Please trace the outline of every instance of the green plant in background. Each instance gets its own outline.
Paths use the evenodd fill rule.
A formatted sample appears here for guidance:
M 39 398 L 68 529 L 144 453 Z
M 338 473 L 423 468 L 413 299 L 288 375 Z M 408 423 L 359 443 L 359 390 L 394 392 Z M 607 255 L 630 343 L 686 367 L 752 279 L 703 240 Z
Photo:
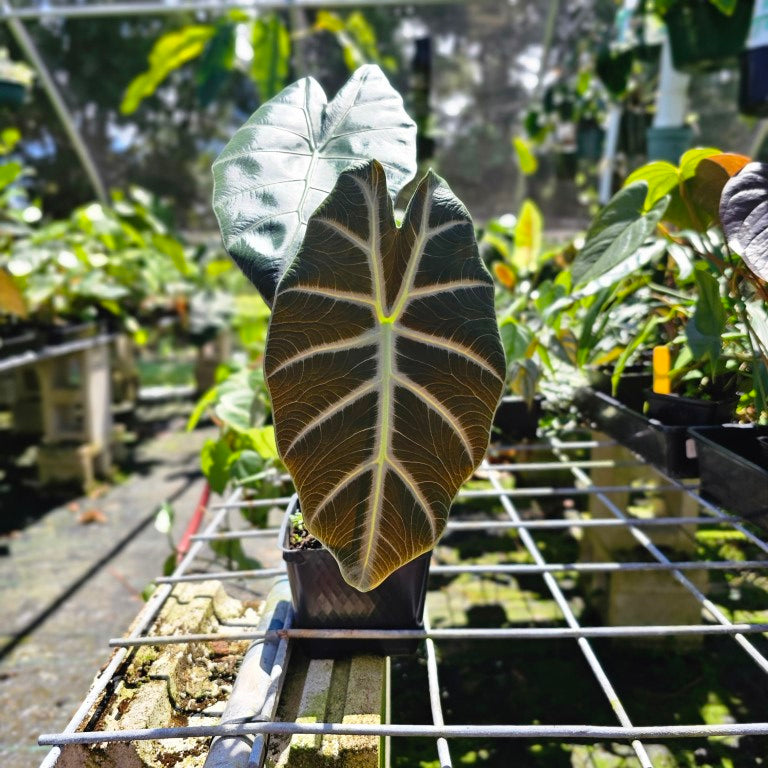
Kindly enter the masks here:
M 377 64 L 388 70 L 394 70 L 398 64 L 392 57 L 380 54 L 375 31 L 361 11 L 352 11 L 344 15 L 326 10 L 318 11 L 313 25 L 308 29 L 291 31 L 283 13 L 274 12 L 257 14 L 236 10 L 227 12 L 213 22 L 205 24 L 190 24 L 165 33 L 156 41 L 148 59 L 148 68 L 133 79 L 126 88 L 120 108 L 122 114 L 129 115 L 138 109 L 143 100 L 153 95 L 172 73 L 193 62 L 197 63 L 195 75 L 199 100 L 203 106 L 209 105 L 216 97 L 222 86 L 238 71 L 255 83 L 261 103 L 277 95 L 285 85 L 290 72 L 295 43 L 311 35 L 330 33 L 337 41 L 350 72 L 367 63 Z
M 664 162 L 649 163 L 629 176 L 626 185 L 596 216 L 572 265 L 573 291 L 554 308 L 560 312 L 583 308 L 580 315 L 591 339 L 600 339 L 610 301 L 620 309 L 638 300 L 646 309 L 642 324 L 634 329 L 633 337 L 620 347 L 613 373 L 615 384 L 626 363 L 658 343 L 670 344 L 675 354 L 672 379 L 684 394 L 712 395 L 742 392 L 741 418 L 758 421 L 768 418 L 766 297 L 762 209 L 767 194 L 764 168 L 739 155 L 724 154 L 715 149 L 695 149 L 682 155 L 679 166 Z

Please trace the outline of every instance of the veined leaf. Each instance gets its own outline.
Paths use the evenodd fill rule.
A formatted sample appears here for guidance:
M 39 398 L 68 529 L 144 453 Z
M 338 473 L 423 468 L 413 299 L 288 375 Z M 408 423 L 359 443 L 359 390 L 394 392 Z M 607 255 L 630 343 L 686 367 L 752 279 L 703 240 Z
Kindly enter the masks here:
M 404 111 L 402 99 L 377 66 L 360 67 L 329 104 L 320 85 L 313 78 L 303 78 L 260 107 L 237 132 L 213 165 L 214 179 L 213 203 L 227 250 L 271 306 L 277 283 L 301 244 L 310 215 L 330 192 L 342 170 L 375 157 L 385 167 L 391 196 L 395 197 L 416 171 L 415 124 Z
M 720 218 L 730 248 L 741 256 L 751 271 L 764 280 L 768 280 L 768 163 L 760 163 L 754 162 L 747 165 L 724 186 L 720 206 Z
M 303 246 L 278 285 L 265 355 L 265 373 L 272 400 L 278 449 L 295 482 L 306 526 L 336 556 L 345 579 L 362 592 L 373 588 L 398 567 L 432 548 L 444 529 L 452 499 L 482 459 L 487 447 L 491 421 L 504 386 L 505 363 L 494 312 L 493 283 L 479 256 L 469 213 L 441 179 L 431 172 L 420 182 L 399 229 L 396 225 L 382 165 L 373 161 L 341 175 L 333 192 L 310 219 Z
M 598 278 L 613 270 L 628 258 L 632 257 L 645 240 L 653 231 L 663 215 L 669 200 L 666 196 L 662 198 L 646 213 L 642 213 L 647 191 L 647 182 L 641 181 L 620 190 L 600 212 L 591 225 L 587 233 L 584 246 L 571 266 L 574 286 L 582 285 Z
M 647 192 L 644 205 L 645 209 L 650 209 L 654 204 L 672 191 L 679 184 L 679 176 L 677 167 L 666 161 L 653 161 L 638 168 L 627 177 L 624 186 L 627 187 L 643 180 L 647 185 Z
M 524 200 L 514 231 L 515 245 L 511 260 L 514 267 L 519 271 L 531 272 L 535 269 L 541 249 L 543 226 L 543 218 L 539 209 L 532 200 Z

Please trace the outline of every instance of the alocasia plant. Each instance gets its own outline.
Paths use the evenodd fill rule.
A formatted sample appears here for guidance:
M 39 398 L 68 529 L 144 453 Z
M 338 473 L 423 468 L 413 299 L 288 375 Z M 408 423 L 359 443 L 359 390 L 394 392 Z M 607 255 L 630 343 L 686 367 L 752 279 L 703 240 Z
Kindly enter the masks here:
M 488 442 L 491 421 L 504 387 L 505 361 L 495 317 L 493 282 L 479 255 L 471 217 L 443 180 L 430 171 L 420 182 L 398 228 L 392 201 L 416 165 L 412 124 L 402 110 L 402 102 L 377 68 L 363 67 L 326 108 L 313 80 L 300 81 L 260 109 L 216 162 L 216 205 L 228 249 L 272 305 L 264 367 L 272 404 L 277 448 L 294 480 L 307 529 L 333 553 L 347 582 L 363 592 L 375 588 L 394 570 L 432 548 L 444 530 L 452 499 L 483 458 Z M 350 162 L 361 155 L 369 157 L 349 168 Z
M 392 199 L 416 173 L 415 124 L 404 110 L 402 99 L 377 66 L 367 65 L 358 69 L 330 103 L 321 87 L 312 77 L 299 80 L 259 108 L 231 139 L 213 165 L 214 179 L 213 203 L 226 249 L 271 306 L 278 281 L 302 243 L 308 218 L 329 193 L 341 172 L 360 162 L 376 158 L 385 169 Z
M 373 588 L 398 567 L 433 547 L 444 529 L 451 501 L 485 455 L 491 421 L 503 389 L 505 365 L 494 313 L 492 280 L 479 257 L 470 216 L 442 179 L 430 172 L 419 184 L 399 229 L 395 224 L 383 166 L 373 161 L 342 174 L 332 194 L 310 219 L 303 246 L 278 286 L 266 348 L 265 370 L 273 406 L 277 443 L 283 460 L 294 478 L 307 528 L 335 554 L 346 581 L 363 591 Z

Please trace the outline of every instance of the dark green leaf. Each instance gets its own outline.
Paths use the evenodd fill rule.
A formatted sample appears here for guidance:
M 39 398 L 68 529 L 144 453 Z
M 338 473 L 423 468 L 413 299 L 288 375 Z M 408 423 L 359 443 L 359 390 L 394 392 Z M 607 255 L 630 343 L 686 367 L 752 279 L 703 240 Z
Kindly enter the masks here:
M 265 356 L 265 372 L 272 400 L 276 435 L 281 457 L 293 477 L 307 527 L 336 557 L 346 580 L 361 591 L 372 589 L 394 570 L 433 547 L 443 531 L 452 499 L 486 453 L 491 421 L 504 386 L 505 362 L 495 316 L 493 283 L 478 254 L 470 215 L 441 178 L 431 172 L 421 181 L 407 209 L 401 228 L 397 228 L 383 167 L 374 161 L 342 174 L 333 192 L 310 219 L 303 247 L 278 285 Z
M 501 324 L 500 329 L 501 338 L 508 364 L 523 359 L 527 356 L 527 351 L 533 339 L 533 335 L 527 327 L 510 318 Z
M 223 84 L 230 78 L 235 59 L 235 41 L 237 25 L 231 23 L 221 23 L 217 25 L 216 31 L 205 47 L 196 73 L 198 97 L 202 106 L 206 107 L 214 100 Z
M 224 492 L 230 479 L 229 468 L 233 455 L 225 441 L 221 439 L 217 440 L 208 439 L 205 443 L 201 452 L 201 468 L 208 481 L 210 486 L 213 491 L 220 494 Z
M 254 21 L 252 39 L 253 55 L 250 72 L 258 87 L 261 100 L 266 101 L 273 98 L 284 87 L 290 68 L 291 45 L 289 32 L 279 16 L 273 13 Z
M 385 167 L 391 196 L 395 196 L 416 171 L 415 125 L 403 108 L 402 99 L 377 66 L 360 67 L 329 104 L 320 85 L 312 77 L 297 81 L 261 107 L 234 136 L 214 164 L 214 207 L 228 251 L 270 305 L 278 282 L 302 242 L 308 218 L 328 194 L 343 170 L 375 156 Z
M 726 314 L 721 301 L 719 284 L 717 279 L 704 269 L 698 268 L 694 272 L 699 294 L 696 303 L 694 314 L 686 325 L 686 336 L 694 356 L 698 360 L 709 363 L 711 372 L 715 374 L 715 367 L 722 350 L 722 342 L 721 335 L 725 329 L 726 319 Z
M 768 280 L 768 163 L 759 163 L 755 162 L 745 166 L 742 171 L 728 181 L 723 190 L 720 206 L 720 217 L 730 250 L 739 254 L 747 265 L 756 275 L 764 280 Z
M 609 272 L 633 255 L 655 228 L 667 207 L 668 198 L 662 198 L 646 213 L 642 213 L 648 187 L 646 182 L 640 181 L 620 190 L 599 213 L 588 230 L 584 246 L 577 256 L 571 267 L 574 285 L 583 285 Z

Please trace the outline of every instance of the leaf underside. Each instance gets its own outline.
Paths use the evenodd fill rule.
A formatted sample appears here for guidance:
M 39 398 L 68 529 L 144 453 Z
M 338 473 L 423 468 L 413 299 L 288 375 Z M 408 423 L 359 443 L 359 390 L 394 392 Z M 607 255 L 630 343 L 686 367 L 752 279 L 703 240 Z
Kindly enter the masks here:
M 375 157 L 384 165 L 391 193 L 395 197 L 416 172 L 415 125 L 405 112 L 402 99 L 378 67 L 369 65 L 359 68 L 329 104 L 321 86 L 312 77 L 297 81 L 258 109 L 236 133 L 213 164 L 214 182 L 213 205 L 227 250 L 268 303 L 272 303 L 277 283 L 301 244 L 309 217 L 327 195 L 343 170 Z
M 294 478 L 307 528 L 336 556 L 345 579 L 361 591 L 372 589 L 398 567 L 432 548 L 444 529 L 451 501 L 486 452 L 491 421 L 503 389 L 505 363 L 494 312 L 492 279 L 479 258 L 470 215 L 441 179 L 430 172 L 421 182 L 408 207 L 401 229 L 396 228 L 383 167 L 375 161 L 342 174 L 332 194 L 310 219 L 304 244 L 278 286 L 266 349 L 265 372 L 272 399 L 279 453 Z
M 755 162 L 747 165 L 735 176 L 726 183 L 721 197 L 720 208 L 720 218 L 730 248 L 739 254 L 753 273 L 764 280 L 768 280 L 768 164 Z

